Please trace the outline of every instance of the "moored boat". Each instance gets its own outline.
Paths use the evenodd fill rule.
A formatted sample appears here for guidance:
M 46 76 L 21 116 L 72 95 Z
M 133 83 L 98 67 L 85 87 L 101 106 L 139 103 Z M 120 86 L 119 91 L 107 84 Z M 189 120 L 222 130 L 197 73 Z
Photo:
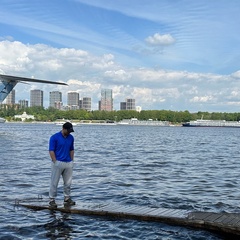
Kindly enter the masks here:
M 117 125 L 133 125 L 150 126 L 170 126 L 170 123 L 167 121 L 156 121 L 151 119 L 147 120 L 139 120 L 136 118 L 133 118 L 129 119 L 124 119 L 117 123 Z
M 183 127 L 240 127 L 240 123 L 239 121 L 235 121 L 217 120 L 208 120 L 198 119 L 196 120 L 187 122 L 182 124 Z

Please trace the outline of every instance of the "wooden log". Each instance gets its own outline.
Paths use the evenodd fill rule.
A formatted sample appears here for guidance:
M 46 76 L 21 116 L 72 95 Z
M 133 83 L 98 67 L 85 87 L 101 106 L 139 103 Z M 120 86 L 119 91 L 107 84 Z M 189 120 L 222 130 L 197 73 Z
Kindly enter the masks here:
M 102 204 L 84 203 L 80 203 L 74 206 L 69 207 L 61 205 L 55 209 L 50 208 L 47 202 L 43 200 L 39 200 L 35 201 L 18 201 L 18 205 L 35 210 L 39 210 L 48 209 L 52 211 L 59 211 L 69 213 L 87 215 L 105 216 L 109 217 L 120 218 L 133 219 L 145 221 L 155 221 L 173 225 L 184 226 L 203 229 L 208 230 L 215 231 L 219 233 L 229 233 L 235 235 L 240 236 L 240 214 L 234 213 L 225 213 L 203 212 L 189 212 L 186 210 L 177 209 L 157 208 L 153 208 L 142 206 L 138 206 L 111 204 L 106 203 Z

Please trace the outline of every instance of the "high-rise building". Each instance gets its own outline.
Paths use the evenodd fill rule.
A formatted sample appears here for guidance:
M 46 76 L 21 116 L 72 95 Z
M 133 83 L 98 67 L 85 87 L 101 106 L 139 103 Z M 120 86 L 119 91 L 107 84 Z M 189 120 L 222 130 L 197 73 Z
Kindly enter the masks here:
M 28 106 L 28 100 L 19 100 L 20 109 L 21 108 L 27 108 Z
M 120 102 L 120 110 L 126 110 L 126 102 Z
M 51 107 L 55 108 L 60 109 L 62 105 L 62 93 L 58 91 L 53 91 L 49 93 L 49 107 Z
M 133 99 L 127 98 L 125 102 L 121 102 L 120 105 L 120 110 L 135 110 L 135 99 Z
M 75 92 L 70 92 L 68 93 L 67 102 L 68 106 L 72 109 L 79 109 L 79 93 Z
M 112 111 L 113 109 L 113 105 L 112 90 L 110 89 L 102 89 L 101 92 L 101 96 L 100 109 L 98 110 Z
M 56 101 L 54 105 L 54 108 L 59 109 L 59 110 L 63 108 L 63 103 L 59 101 Z
M 43 91 L 41 90 L 31 90 L 30 93 L 30 107 L 39 106 L 43 107 Z
M 91 111 L 91 98 L 87 97 L 83 97 L 82 101 L 81 99 L 80 102 L 80 109 L 85 109 L 83 110 Z
M 127 98 L 126 101 L 126 110 L 135 110 L 135 99 L 133 99 Z
M 6 104 L 10 104 L 8 105 L 12 104 L 15 104 L 15 89 L 13 89 L 8 95 L 6 98 Z

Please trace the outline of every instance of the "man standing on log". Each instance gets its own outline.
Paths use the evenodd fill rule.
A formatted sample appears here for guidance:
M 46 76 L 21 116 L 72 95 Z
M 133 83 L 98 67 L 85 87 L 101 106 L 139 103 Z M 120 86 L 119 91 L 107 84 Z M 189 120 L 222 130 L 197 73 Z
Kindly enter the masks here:
M 49 144 L 49 153 L 52 161 L 51 172 L 51 181 L 49 195 L 50 201 L 49 206 L 53 208 L 57 208 L 57 203 L 56 205 L 55 199 L 57 195 L 57 189 L 60 178 L 62 175 L 64 186 L 64 205 L 75 205 L 75 202 L 71 199 L 70 195 L 71 191 L 72 175 L 73 171 L 74 149 L 74 137 L 69 133 L 74 132 L 72 124 L 69 121 L 63 124 L 61 131 L 56 133 L 50 137 Z

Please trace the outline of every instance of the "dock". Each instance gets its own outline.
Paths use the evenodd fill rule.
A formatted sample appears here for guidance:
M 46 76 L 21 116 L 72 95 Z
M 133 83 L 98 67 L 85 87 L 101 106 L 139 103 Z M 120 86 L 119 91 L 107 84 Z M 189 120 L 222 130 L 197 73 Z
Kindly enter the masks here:
M 77 205 L 69 207 L 64 206 L 57 203 L 59 206 L 55 209 L 51 209 L 48 205 L 48 201 L 41 199 L 36 199 L 34 200 L 16 200 L 15 205 L 24 207 L 35 210 L 42 210 L 46 209 L 68 213 L 86 215 L 92 215 L 105 217 L 109 217 L 123 219 L 132 219 L 142 221 L 146 221 L 159 222 L 171 225 L 187 227 L 211 231 L 215 232 L 219 234 L 230 234 L 236 236 L 240 236 L 240 213 L 219 213 L 199 211 L 191 212 L 188 210 L 175 209 L 161 208 L 156 208 L 144 206 L 121 205 L 114 203 L 92 204 L 94 203 L 77 203 Z

